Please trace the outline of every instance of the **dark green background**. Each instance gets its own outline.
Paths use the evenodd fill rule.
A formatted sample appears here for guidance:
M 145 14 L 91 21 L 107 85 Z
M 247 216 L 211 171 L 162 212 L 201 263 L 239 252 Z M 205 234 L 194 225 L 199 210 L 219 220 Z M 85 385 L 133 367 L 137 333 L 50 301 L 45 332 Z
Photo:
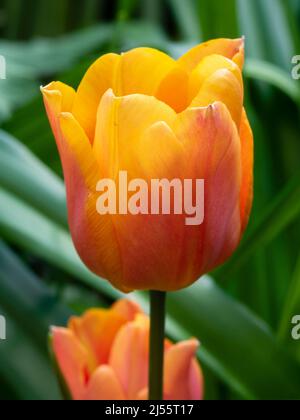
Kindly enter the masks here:
M 177 57 L 193 45 L 209 38 L 246 36 L 247 56 L 245 71 L 246 105 L 255 135 L 255 203 L 248 231 L 241 247 L 228 264 L 186 291 L 170 294 L 168 333 L 175 340 L 195 336 L 203 343 L 199 355 L 206 375 L 206 399 L 300 399 L 300 342 L 291 340 L 291 318 L 300 312 L 300 148 L 299 127 L 300 81 L 292 81 L 292 57 L 300 54 L 300 0 L 140 0 L 107 1 L 102 0 L 0 0 L 0 52 L 7 60 L 7 80 L 0 80 L 0 300 L 0 314 L 6 315 L 8 340 L 0 343 L 0 399 L 47 399 L 60 398 L 47 353 L 47 331 L 50 324 L 63 325 L 71 313 L 79 313 L 92 305 L 108 306 L 119 295 L 107 283 L 98 280 L 84 268 L 74 251 L 66 226 L 64 187 L 61 180 L 61 169 L 56 148 L 44 111 L 38 85 L 58 79 L 76 86 L 88 66 L 97 56 L 108 51 L 121 51 L 140 45 L 157 47 Z M 146 296 L 136 293 L 136 298 L 146 305 Z

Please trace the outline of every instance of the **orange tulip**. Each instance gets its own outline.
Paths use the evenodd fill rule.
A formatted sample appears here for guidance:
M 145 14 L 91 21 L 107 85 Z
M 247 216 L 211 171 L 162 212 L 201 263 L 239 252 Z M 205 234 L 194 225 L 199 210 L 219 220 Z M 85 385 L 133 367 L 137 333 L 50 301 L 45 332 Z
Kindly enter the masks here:
M 52 346 L 58 365 L 73 398 L 77 400 L 130 400 L 147 399 L 148 393 L 147 385 L 148 381 L 149 325 L 149 319 L 135 303 L 125 299 L 119 301 L 110 310 L 95 309 L 88 311 L 80 318 L 72 318 L 69 323 L 68 329 L 56 327 L 52 329 Z M 198 400 L 203 398 L 203 377 L 195 355 L 198 345 L 197 340 L 193 339 L 173 345 L 165 340 L 164 400 Z
M 242 74 L 244 55 L 244 39 L 218 39 L 199 45 L 176 61 L 158 50 L 139 48 L 120 55 L 112 54 L 104 55 L 89 68 L 76 93 L 72 88 L 56 81 L 42 89 L 46 108 L 62 160 L 66 184 L 70 230 L 77 250 L 84 263 L 96 274 L 107 279 L 120 290 L 148 289 L 164 291 L 176 290 L 190 285 L 200 277 L 226 261 L 236 249 L 247 225 L 252 203 L 253 165 L 253 136 L 243 105 L 244 92 Z M 197 226 L 186 225 L 185 216 L 177 214 L 164 215 L 134 214 L 99 215 L 96 210 L 99 194 L 96 190 L 97 183 L 104 178 L 116 179 L 119 171 L 127 171 L 129 179 L 142 179 L 149 183 L 153 179 L 205 180 L 204 222 Z

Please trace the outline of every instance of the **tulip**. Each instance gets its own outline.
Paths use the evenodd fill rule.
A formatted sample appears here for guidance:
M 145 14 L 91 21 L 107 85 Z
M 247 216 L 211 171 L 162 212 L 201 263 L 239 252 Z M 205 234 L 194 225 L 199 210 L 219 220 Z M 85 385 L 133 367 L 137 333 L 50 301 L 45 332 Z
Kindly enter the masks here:
M 173 291 L 186 287 L 227 260 L 237 248 L 247 225 L 252 204 L 253 176 L 253 135 L 243 106 L 244 94 L 242 71 L 244 56 L 244 39 L 219 39 L 202 44 L 192 49 L 177 61 L 156 49 L 138 48 L 121 55 L 105 54 L 90 67 L 76 92 L 70 87 L 56 81 L 42 89 L 45 104 L 61 157 L 66 185 L 69 223 L 74 244 L 83 262 L 97 275 L 108 280 L 117 288 L 126 292 L 135 289 Z M 126 171 L 130 180 L 138 178 L 150 183 L 152 179 L 205 180 L 204 222 L 200 225 L 185 225 L 186 215 L 138 214 L 99 214 L 96 209 L 99 196 L 96 187 L 100 179 L 117 179 L 119 171 Z
M 74 317 L 69 322 L 68 328 L 52 328 L 52 347 L 58 366 L 73 399 L 78 400 L 139 400 L 148 398 L 147 382 L 148 378 L 149 328 L 149 319 L 141 310 L 138 305 L 125 299 L 119 301 L 108 310 L 96 309 L 89 310 L 80 318 Z M 164 345 L 165 360 L 164 377 L 164 400 L 200 400 L 203 396 L 203 376 L 195 355 L 198 345 L 197 340 L 193 339 L 172 345 L 167 339 Z

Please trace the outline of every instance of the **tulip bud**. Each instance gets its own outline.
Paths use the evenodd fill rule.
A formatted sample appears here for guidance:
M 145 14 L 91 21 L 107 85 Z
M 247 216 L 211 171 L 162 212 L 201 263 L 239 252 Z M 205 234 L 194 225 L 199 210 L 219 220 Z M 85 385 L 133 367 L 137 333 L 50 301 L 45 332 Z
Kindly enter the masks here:
M 109 310 L 95 309 L 90 310 L 79 318 L 72 318 L 69 322 L 68 328 L 52 327 L 51 338 L 51 346 L 55 361 L 58 368 L 60 383 L 64 383 L 64 395 L 70 394 L 73 400 L 131 400 L 148 399 L 149 347 L 149 319 L 134 302 L 126 300 L 120 300 Z M 198 345 L 197 340 L 193 339 L 172 345 L 167 339 L 165 343 L 164 399 L 173 400 L 200 400 L 203 396 L 203 379 L 201 370 L 195 356 Z
M 69 223 L 74 244 L 83 262 L 97 275 L 109 280 L 114 286 L 125 292 L 136 289 L 170 291 L 186 287 L 227 260 L 237 248 L 247 225 L 252 204 L 253 176 L 253 135 L 243 106 L 244 96 L 242 69 L 244 58 L 244 39 L 219 39 L 198 46 L 176 61 L 159 51 L 147 48 L 139 48 L 121 55 L 111 54 L 105 55 L 95 62 L 86 73 L 77 91 L 59 82 L 54 82 L 42 89 L 45 104 L 61 157 L 66 185 Z M 170 196 L 177 187 L 176 201 L 164 204 L 161 190 L 158 204 L 149 200 L 153 197 L 152 185 L 155 180 L 159 182 L 168 181 Z M 197 185 L 203 199 L 188 203 L 185 187 L 190 180 L 194 198 Z M 125 196 L 119 174 L 126 173 L 130 196 Z M 104 185 L 113 185 L 107 191 Z M 170 211 L 157 211 L 162 208 Z

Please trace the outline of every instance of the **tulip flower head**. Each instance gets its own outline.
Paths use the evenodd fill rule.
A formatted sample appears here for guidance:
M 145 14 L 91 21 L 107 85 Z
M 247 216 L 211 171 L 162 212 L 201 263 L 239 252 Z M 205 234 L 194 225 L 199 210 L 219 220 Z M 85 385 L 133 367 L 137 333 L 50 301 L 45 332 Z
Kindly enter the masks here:
M 52 328 L 52 347 L 57 364 L 71 395 L 74 400 L 135 400 L 148 399 L 149 345 L 149 319 L 136 304 L 128 300 L 120 300 L 109 310 L 91 309 L 80 318 L 71 318 L 68 328 Z M 193 339 L 173 345 L 165 339 L 164 400 L 200 400 L 203 396 L 203 376 L 195 355 L 198 345 L 197 340 Z
M 162 52 L 148 48 L 138 48 L 121 55 L 113 54 L 104 55 L 89 68 L 77 91 L 59 81 L 42 88 L 45 104 L 61 157 L 66 185 L 69 223 L 74 244 L 82 260 L 95 274 L 108 280 L 119 289 L 126 292 L 136 289 L 167 291 L 178 290 L 191 284 L 203 275 L 226 261 L 238 246 L 247 225 L 252 204 L 253 176 L 253 135 L 243 106 L 244 96 L 242 70 L 244 59 L 244 39 L 219 39 L 202 44 L 192 49 L 177 61 Z M 202 209 L 195 220 L 200 223 L 185 223 L 190 216 L 183 202 L 169 202 L 169 212 L 149 211 L 152 180 L 169 181 L 170 196 L 178 188 L 190 179 L 201 189 L 204 185 Z M 110 180 L 116 183 L 117 189 L 111 188 L 107 193 L 107 206 L 119 209 L 114 212 L 99 210 L 99 200 L 105 201 L 98 188 L 102 180 Z M 127 204 L 117 192 L 121 187 L 118 175 L 126 172 L 130 186 L 129 191 L 133 211 L 128 212 Z

